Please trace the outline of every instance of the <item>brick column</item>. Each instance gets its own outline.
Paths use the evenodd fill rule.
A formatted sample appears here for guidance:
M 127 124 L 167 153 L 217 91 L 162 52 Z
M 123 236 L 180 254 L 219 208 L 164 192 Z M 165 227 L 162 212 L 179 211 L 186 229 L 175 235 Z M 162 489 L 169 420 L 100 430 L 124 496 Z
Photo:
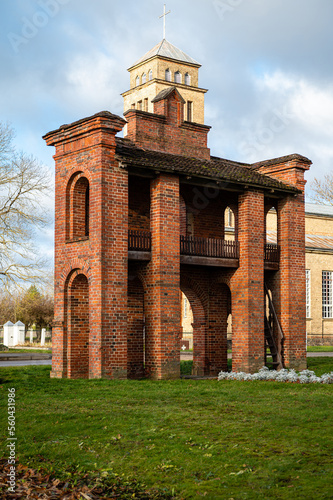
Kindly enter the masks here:
M 278 243 L 281 249 L 280 260 L 280 268 L 276 278 L 279 284 L 279 302 L 277 306 L 278 314 L 284 335 L 283 350 L 284 362 L 286 367 L 301 370 L 306 368 L 306 309 L 305 278 L 305 228 L 304 197 L 302 193 L 294 197 L 289 197 L 279 201 L 278 212 Z
M 227 330 L 228 302 L 227 287 L 222 284 L 214 286 L 209 295 L 209 309 L 208 313 L 209 321 L 209 325 L 207 339 L 207 351 L 206 356 L 208 359 L 209 365 L 207 368 L 207 375 L 217 376 L 220 371 L 227 371 Z
M 151 182 L 151 219 L 152 253 L 151 261 L 147 267 L 147 293 L 145 299 L 146 331 L 146 368 L 147 376 L 157 379 L 179 378 L 180 374 L 180 297 L 179 291 L 180 285 L 179 195 L 179 181 L 178 177 L 166 174 L 162 174 Z
M 112 150 L 105 150 L 102 159 L 102 165 L 106 166 L 103 170 L 100 179 L 100 197 L 98 197 L 100 219 L 98 243 L 96 250 L 96 256 L 99 278 L 95 287 L 97 302 L 95 303 L 97 328 L 101 330 L 101 376 L 107 378 L 127 378 L 127 300 L 128 260 L 128 176 L 127 172 L 120 168 L 114 159 Z
M 240 245 L 240 252 L 239 267 L 231 279 L 233 329 L 232 352 L 232 366 L 234 371 L 255 372 L 264 365 L 264 194 L 259 191 L 247 191 L 239 196 L 238 219 L 238 237 Z
M 56 212 L 55 235 L 55 317 L 53 377 L 88 376 L 92 378 L 127 378 L 127 284 L 128 244 L 128 175 L 115 159 L 116 140 L 115 136 L 126 123 L 123 119 L 108 112 L 102 112 L 48 133 L 44 138 L 48 145 L 56 146 Z M 79 289 L 72 289 L 68 284 L 74 273 L 82 274 L 87 279 L 84 304 L 80 319 L 75 312 L 71 316 L 71 309 Z M 90 345 L 81 349 L 81 333 L 76 334 L 83 319 L 85 323 L 84 345 Z M 72 369 L 78 358 L 82 358 L 83 371 Z

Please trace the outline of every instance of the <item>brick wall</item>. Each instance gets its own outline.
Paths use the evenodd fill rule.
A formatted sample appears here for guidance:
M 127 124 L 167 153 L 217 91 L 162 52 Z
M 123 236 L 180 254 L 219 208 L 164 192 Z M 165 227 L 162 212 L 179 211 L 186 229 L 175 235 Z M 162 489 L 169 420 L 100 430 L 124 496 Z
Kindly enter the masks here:
M 73 273 L 85 275 L 89 285 L 89 373 L 89 377 L 125 378 L 127 374 L 127 287 L 128 175 L 115 160 L 115 135 L 124 125 L 125 121 L 109 113 L 103 112 L 45 135 L 46 144 L 56 146 L 55 256 L 55 312 L 52 377 L 76 376 L 70 367 L 72 346 L 70 342 L 71 330 L 75 331 L 75 320 L 71 320 L 70 308 L 73 294 L 75 299 L 76 291 L 69 284 Z M 87 204 L 89 212 L 89 235 L 86 234 L 86 218 Z M 87 200 L 88 184 L 90 195 L 89 204 Z
M 142 111 L 130 109 L 123 114 L 128 122 L 127 129 L 127 138 L 132 140 L 138 145 L 156 151 L 188 156 L 206 159 L 210 159 L 210 151 L 207 145 L 207 137 L 210 127 L 193 123 L 184 122 L 183 113 L 183 102 L 178 93 L 175 91 L 165 99 L 154 102 L 154 113 L 149 113 Z

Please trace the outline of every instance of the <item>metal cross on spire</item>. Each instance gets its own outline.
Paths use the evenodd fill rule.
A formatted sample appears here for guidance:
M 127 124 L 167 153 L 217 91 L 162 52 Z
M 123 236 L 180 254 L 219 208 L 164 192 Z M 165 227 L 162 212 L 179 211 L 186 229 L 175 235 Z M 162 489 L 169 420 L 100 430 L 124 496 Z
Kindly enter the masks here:
M 163 29 L 163 39 L 166 39 L 166 15 L 167 15 L 172 12 L 170 10 L 167 12 L 166 11 L 166 4 L 164 4 L 164 14 L 160 16 L 159 15 L 159 19 L 163 17 L 164 18 Z

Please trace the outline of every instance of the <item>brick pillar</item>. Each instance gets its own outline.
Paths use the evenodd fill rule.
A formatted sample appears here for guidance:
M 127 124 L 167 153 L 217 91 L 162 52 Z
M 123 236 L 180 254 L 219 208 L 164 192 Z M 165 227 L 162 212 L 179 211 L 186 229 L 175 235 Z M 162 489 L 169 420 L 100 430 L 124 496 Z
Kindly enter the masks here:
M 146 368 L 147 376 L 157 379 L 179 378 L 180 374 L 180 354 L 179 350 L 181 334 L 180 323 L 180 255 L 179 224 L 179 181 L 178 177 L 166 174 L 162 174 L 151 182 L 151 220 L 152 254 L 151 260 L 147 268 L 147 293 L 145 299 L 146 331 Z
M 127 378 L 127 277 L 128 254 L 128 175 L 115 159 L 116 140 L 115 136 L 126 123 L 123 119 L 108 112 L 102 112 L 48 133 L 44 138 L 48 144 L 56 147 L 56 165 L 55 270 L 55 305 L 53 377 L 86 376 L 89 364 L 89 378 Z M 76 328 L 76 313 L 71 316 L 76 293 L 68 285 L 72 272 L 83 273 L 88 280 L 89 296 L 84 298 L 85 306 Z M 82 348 L 78 324 L 82 319 L 89 324 L 89 334 L 87 339 L 88 325 L 86 325 L 84 345 L 88 342 L 89 348 Z M 71 370 L 77 360 L 86 350 L 90 357 L 81 361 L 85 370 Z
M 197 376 L 201 376 L 205 375 L 206 355 L 205 335 L 206 329 L 206 325 L 204 315 L 201 316 L 198 321 L 195 317 L 194 323 L 192 323 L 193 333 L 193 363 L 192 374 Z
M 281 249 L 279 271 L 276 278 L 279 283 L 279 302 L 277 306 L 278 314 L 284 335 L 283 350 L 284 362 L 286 367 L 301 370 L 306 368 L 306 310 L 305 279 L 305 228 L 304 197 L 302 193 L 294 197 L 289 197 L 279 201 L 278 212 L 278 243 Z
M 143 306 L 144 300 L 144 293 L 143 288 L 138 278 L 128 281 L 128 320 L 127 347 L 128 369 L 128 378 L 136 379 L 144 377 L 144 326 L 144 310 Z
M 95 290 L 97 302 L 93 302 L 96 308 L 96 326 L 101 334 L 101 376 L 107 378 L 127 378 L 127 291 L 128 269 L 128 176 L 127 172 L 120 168 L 114 159 L 112 150 L 105 150 L 101 162 L 105 167 L 100 178 L 99 190 L 100 194 L 97 198 L 99 206 L 100 219 L 98 229 L 99 233 L 96 253 L 99 279 L 95 285 Z
M 216 376 L 221 371 L 227 371 L 227 328 L 228 306 L 228 291 L 225 285 L 220 284 L 215 286 L 211 291 L 209 297 L 209 326 L 207 340 L 207 347 L 208 365 L 206 370 L 208 375 Z
M 234 371 L 255 372 L 264 365 L 264 194 L 259 191 L 247 191 L 239 196 L 238 219 L 238 238 L 240 245 L 240 252 L 239 267 L 231 280 L 233 330 L 232 353 L 233 358 L 232 365 Z

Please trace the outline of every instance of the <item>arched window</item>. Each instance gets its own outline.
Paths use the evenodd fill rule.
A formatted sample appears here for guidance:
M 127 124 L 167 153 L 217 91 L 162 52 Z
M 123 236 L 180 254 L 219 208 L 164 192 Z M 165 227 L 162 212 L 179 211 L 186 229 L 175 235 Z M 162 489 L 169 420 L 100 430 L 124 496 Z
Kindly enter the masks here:
M 67 227 L 66 234 L 67 239 L 71 240 L 75 240 L 87 237 L 89 237 L 89 205 L 90 201 L 89 182 L 87 178 L 83 176 L 82 172 L 75 174 L 69 183 L 67 190 L 67 206 L 66 223 Z
M 149 80 L 149 81 L 153 79 L 153 74 L 152 70 L 149 70 L 149 78 L 148 76 Z
M 174 78 L 175 83 L 182 83 L 182 77 L 180 72 L 178 70 L 176 73 L 175 71 Z
M 191 78 L 189 74 L 187 72 L 185 75 L 185 85 L 190 85 L 191 83 Z
M 171 73 L 169 69 L 166 69 L 165 72 L 165 80 L 167 81 L 171 81 Z
M 146 83 L 146 73 L 143 73 L 142 76 L 142 84 Z
M 136 78 L 136 86 L 139 86 L 140 84 L 140 79 L 138 75 Z

